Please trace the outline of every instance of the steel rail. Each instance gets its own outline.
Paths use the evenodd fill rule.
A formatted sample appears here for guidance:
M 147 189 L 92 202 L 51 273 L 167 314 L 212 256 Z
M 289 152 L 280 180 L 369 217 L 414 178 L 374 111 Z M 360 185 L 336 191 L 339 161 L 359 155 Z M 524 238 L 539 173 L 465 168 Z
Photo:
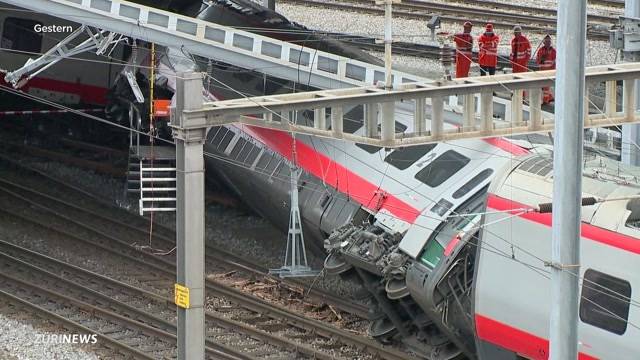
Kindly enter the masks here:
M 176 336 L 160 329 L 150 326 L 114 312 L 103 309 L 97 306 L 63 294 L 57 291 L 53 291 L 29 281 L 10 275 L 6 273 L 7 267 L 5 267 L 0 275 L 0 284 L 3 284 L 3 291 L 13 295 L 35 305 L 43 297 L 47 299 L 47 304 L 54 303 L 62 307 L 74 309 L 73 314 L 80 314 L 84 313 L 97 318 L 103 321 L 120 325 L 123 329 L 118 329 L 113 332 L 121 333 L 131 329 L 138 336 L 143 335 L 143 341 L 153 339 L 162 339 L 169 342 L 176 342 Z M 207 348 L 206 352 L 210 359 L 218 359 L 237 360 L 241 358 L 230 355 L 218 350 Z M 145 349 L 145 351 L 134 349 L 143 354 L 152 353 L 169 350 L 164 348 L 162 349 Z M 108 335 L 93 328 L 88 328 L 90 333 L 102 334 L 104 336 L 109 337 Z M 13 293 L 6 290 L 13 289 Z M 90 320 L 86 322 L 93 324 Z M 141 341 L 140 345 L 145 345 Z
M 147 359 L 151 360 L 154 358 L 147 355 L 134 349 L 122 342 L 110 338 L 100 333 L 96 333 L 92 330 L 74 321 L 70 320 L 42 307 L 22 299 L 3 290 L 0 290 L 0 308 L 13 306 L 27 310 L 26 312 L 39 316 L 45 321 L 60 325 L 67 329 L 74 329 L 80 332 L 91 334 L 95 334 L 99 340 L 108 343 L 108 345 L 100 344 L 103 346 L 119 353 L 127 354 L 140 359 Z
M 37 274 L 39 279 L 46 278 L 52 279 L 48 284 L 61 285 L 67 290 L 75 288 L 76 292 L 70 292 L 82 297 L 85 302 L 92 301 L 92 305 L 101 306 L 108 306 L 112 310 L 117 310 L 119 314 L 129 317 L 173 334 L 177 331 L 174 323 L 158 317 L 147 311 L 143 311 L 104 293 L 110 291 L 119 297 L 143 298 L 147 307 L 152 307 L 154 302 L 164 310 L 175 311 L 173 300 L 159 295 L 84 269 L 5 241 L 0 240 L 0 262 L 7 261 L 22 267 L 32 274 Z M 240 333 L 244 336 L 261 340 L 265 346 L 275 346 L 283 348 L 287 352 L 286 356 L 292 356 L 291 352 L 303 354 L 313 358 L 330 360 L 328 355 L 311 348 L 238 322 L 208 311 L 206 315 L 207 328 L 221 328 Z M 256 360 L 255 357 L 240 352 L 228 346 L 206 339 L 206 346 L 230 355 L 235 359 Z
M 449 0 L 448 3 L 455 3 L 467 5 L 473 5 L 477 7 L 489 8 L 487 10 L 499 9 L 504 11 L 505 10 L 518 13 L 531 13 L 536 15 L 557 16 L 557 10 L 554 8 L 545 8 L 537 6 L 531 6 L 504 2 L 493 0 Z M 594 14 L 589 14 L 589 21 L 602 22 L 606 23 L 617 22 L 617 16 Z M 419 5 L 424 2 L 421 0 L 403 0 L 402 3 Z M 618 10 L 612 10 L 617 14 Z M 590 0 L 589 2 L 594 2 Z
M 402 8 L 402 3 L 394 5 L 394 16 L 402 18 L 425 20 L 436 14 L 443 20 L 455 22 L 461 22 L 469 20 L 478 22 L 491 21 L 496 27 L 511 28 L 518 24 L 525 30 L 542 33 L 555 34 L 555 20 L 548 17 L 517 14 L 503 12 L 487 11 L 487 9 L 474 9 L 466 7 L 447 4 L 435 5 L 420 9 L 410 8 Z M 353 0 L 326 1 L 322 0 L 285 0 L 290 3 L 342 10 L 347 10 L 378 15 L 384 14 L 384 9 L 377 7 L 368 1 Z M 590 39 L 605 40 L 609 38 L 608 32 L 595 29 L 589 29 L 588 34 Z
M 268 274 L 268 269 L 252 263 L 236 255 L 222 249 L 210 245 L 206 245 L 206 251 L 205 255 L 210 262 L 218 262 L 255 275 L 264 277 L 290 288 L 299 288 L 309 292 L 310 297 L 324 302 L 354 315 L 366 318 L 368 311 L 364 306 L 320 290 L 311 288 L 302 282 L 290 279 L 285 281 L 277 277 Z M 15 191 L 21 191 L 25 194 L 39 197 L 77 211 L 79 216 L 87 216 L 94 220 L 101 220 L 109 223 L 117 228 L 123 228 L 138 232 L 142 236 L 148 236 L 148 225 L 144 227 L 135 226 L 103 215 L 103 213 L 99 213 L 79 206 L 44 193 L 35 191 L 19 184 L 6 180 L 0 178 L 0 184 L 6 189 L 7 185 Z M 175 246 L 175 232 L 165 228 L 160 230 L 165 234 L 160 234 L 156 231 L 154 238 L 163 242 L 167 251 L 171 249 Z M 101 235 L 112 237 L 112 236 L 101 231 Z M 131 217 L 138 217 L 138 215 L 130 214 Z M 154 223 L 154 227 L 159 226 Z
M 295 327 L 309 331 L 323 337 L 330 338 L 348 345 L 352 345 L 369 353 L 384 359 L 406 359 L 411 357 L 407 354 L 394 349 L 387 348 L 373 341 L 326 324 L 291 312 L 283 307 L 249 295 L 207 277 L 206 289 L 208 293 L 223 297 L 245 308 L 261 314 L 265 314 L 277 320 L 283 320 Z M 175 277 L 175 271 L 169 269 L 175 268 L 175 263 L 163 258 L 144 252 L 136 251 L 140 257 L 129 256 L 113 248 L 117 243 L 121 248 L 132 249 L 132 245 L 117 239 L 110 239 L 109 245 L 96 243 L 76 236 L 67 231 L 59 229 L 41 221 L 36 220 L 33 216 L 25 216 L 17 214 L 10 214 L 27 222 L 39 225 L 73 239 L 97 246 L 103 250 L 122 256 L 132 262 L 138 263 L 139 265 L 153 268 L 156 274 L 164 273 L 171 282 Z M 87 228 L 87 226 L 65 216 L 60 215 L 55 211 L 18 195 L 18 198 L 47 212 L 51 215 L 60 217 L 74 224 Z M 152 259 L 165 264 L 165 266 L 150 264 L 140 258 Z M 1 191 L 15 197 L 17 194 L 12 194 L 5 189 Z M 6 212 L 5 208 L 0 210 L 2 212 Z

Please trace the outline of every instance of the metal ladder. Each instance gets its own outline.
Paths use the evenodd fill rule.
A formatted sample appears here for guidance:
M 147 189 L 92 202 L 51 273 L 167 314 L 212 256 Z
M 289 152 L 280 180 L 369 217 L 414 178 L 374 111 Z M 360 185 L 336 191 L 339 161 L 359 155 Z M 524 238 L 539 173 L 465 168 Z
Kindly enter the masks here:
M 176 192 L 177 188 L 176 181 L 176 169 L 175 164 L 171 165 L 171 162 L 167 160 L 161 160 L 141 159 L 139 163 L 139 212 L 141 216 L 148 212 L 154 212 L 161 211 L 163 212 L 176 211 Z

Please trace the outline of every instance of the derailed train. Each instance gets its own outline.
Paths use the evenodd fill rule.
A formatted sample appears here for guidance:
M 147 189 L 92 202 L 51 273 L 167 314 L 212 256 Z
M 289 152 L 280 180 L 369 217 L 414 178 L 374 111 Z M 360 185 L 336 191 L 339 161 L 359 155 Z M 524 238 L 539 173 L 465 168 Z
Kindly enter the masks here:
M 205 147 L 207 171 L 223 181 L 257 212 L 284 230 L 288 226 L 290 162 L 304 169 L 299 182 L 300 207 L 307 240 L 318 251 L 326 250 L 325 271 L 362 284 L 368 293 L 371 312 L 370 334 L 382 342 L 402 342 L 426 359 L 452 359 L 464 357 L 482 359 L 548 358 L 549 279 L 544 261 L 550 259 L 550 215 L 534 211 L 540 203 L 550 202 L 553 171 L 548 155 L 535 154 L 504 139 L 471 140 L 416 146 L 393 150 L 333 140 L 296 136 L 296 158 L 292 153 L 294 139 L 287 133 L 250 126 L 225 126 L 210 129 Z M 632 290 L 640 285 L 640 203 L 632 199 L 599 203 L 583 208 L 580 320 L 580 359 L 636 359 L 640 349 L 640 312 Z M 192 1 L 166 1 L 162 5 L 173 10 L 212 21 L 224 20 L 227 25 L 261 24 L 264 28 L 276 23 L 280 29 L 298 26 L 246 0 L 220 0 L 194 5 Z M 211 64 L 216 78 L 245 93 L 258 95 L 288 92 L 307 88 L 302 84 L 295 84 L 205 59 L 177 63 L 169 48 L 161 59 L 174 69 L 189 66 L 203 71 Z M 632 178 L 610 175 L 598 168 L 584 177 L 584 196 L 619 197 L 638 194 L 638 183 Z M 30 85 L 34 92 L 74 94 L 73 88 L 50 82 L 57 74 L 45 72 Z M 119 78 L 112 92 L 112 114 L 117 121 L 118 109 L 133 97 Z M 362 108 L 355 108 L 345 114 L 345 132 L 363 132 Z M 332 41 L 332 50 L 366 59 L 368 55 Z M 20 55 L 12 53 L 11 62 L 2 53 L 0 68 L 12 69 Z M 208 88 L 218 98 L 237 97 L 234 93 L 217 87 Z M 398 117 L 397 132 L 410 131 L 411 122 Z M 25 13 L 0 13 L 2 25 L 10 18 L 25 18 Z M 313 121 L 313 114 L 301 113 L 298 121 Z M 103 89 L 108 82 L 97 79 L 92 84 Z M 80 72 L 77 76 L 94 76 L 101 71 L 91 68 L 92 75 Z

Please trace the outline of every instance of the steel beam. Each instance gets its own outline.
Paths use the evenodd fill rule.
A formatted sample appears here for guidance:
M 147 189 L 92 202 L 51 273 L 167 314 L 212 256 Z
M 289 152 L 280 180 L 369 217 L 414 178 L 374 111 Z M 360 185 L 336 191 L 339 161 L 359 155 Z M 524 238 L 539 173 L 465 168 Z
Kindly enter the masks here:
M 304 77 L 310 86 L 320 88 L 337 88 L 373 84 L 376 72 L 381 73 L 385 71 L 384 67 L 374 65 L 321 51 L 312 51 L 305 47 L 245 31 L 228 27 L 122 0 L 97 1 L 85 0 L 2 0 L 1 2 L 63 18 L 68 20 L 125 35 L 164 46 L 179 48 L 195 55 L 230 63 L 241 68 L 254 69 L 274 77 L 294 81 Z M 427 79 L 394 70 L 394 80 L 399 84 L 405 81 L 419 81 Z M 351 68 L 355 71 L 364 72 L 364 78 L 357 79 L 345 75 L 352 73 Z M 306 64 L 290 60 L 300 58 L 301 52 L 310 58 Z M 320 64 L 335 63 L 338 68 L 318 66 Z
M 525 90 L 533 90 L 547 86 L 553 86 L 555 79 L 555 71 L 525 73 L 514 76 L 510 74 L 492 76 L 487 79 L 473 78 L 466 78 L 462 80 L 424 82 L 398 85 L 391 90 L 380 89 L 374 86 L 367 86 L 351 88 L 255 97 L 206 103 L 201 111 L 206 113 L 208 124 L 212 126 L 220 124 L 218 117 L 228 117 L 222 123 L 228 123 L 233 118 L 239 115 L 262 113 L 266 107 L 273 111 L 279 111 L 283 109 L 302 110 L 330 107 L 339 105 L 346 107 L 364 104 L 400 103 L 406 101 L 412 101 L 418 98 L 448 97 L 452 95 L 469 95 L 494 92 L 512 91 L 520 89 Z M 640 78 L 640 63 L 627 63 L 623 64 L 596 66 L 588 68 L 586 73 L 587 81 L 593 83 L 614 80 L 624 80 Z M 464 113 L 469 115 L 471 108 L 469 100 Z

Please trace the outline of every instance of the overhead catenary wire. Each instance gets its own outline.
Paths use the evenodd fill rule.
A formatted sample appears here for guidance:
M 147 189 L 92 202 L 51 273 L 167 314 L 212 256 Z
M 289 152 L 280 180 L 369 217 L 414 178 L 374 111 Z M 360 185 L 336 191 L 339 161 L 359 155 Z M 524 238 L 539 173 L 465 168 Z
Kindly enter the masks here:
M 538 273 L 544 273 L 546 269 L 537 267 L 535 265 L 529 264 L 519 260 L 513 259 L 514 260 L 520 263 L 526 267 L 534 270 Z M 246 166 L 242 163 L 238 164 L 225 158 L 222 159 L 232 164 L 240 166 Z M 81 113 L 78 115 L 83 115 L 88 117 L 92 119 L 101 121 L 102 119 Z M 425 229 L 432 232 L 437 230 L 435 229 L 431 229 L 422 225 L 414 224 Z M 509 254 L 501 253 L 500 256 L 511 259 L 513 258 Z M 205 152 L 205 155 L 211 157 L 215 157 L 217 155 Z M 633 306 L 639 306 L 635 300 Z M 116 126 L 119 124 L 108 123 L 112 125 Z M 7 88 L 3 86 L 0 86 L 0 89 Z M 288 179 L 280 179 L 283 181 L 288 181 Z M 310 185 L 301 185 L 304 187 L 308 187 Z M 627 321 L 629 323 L 633 326 L 638 327 L 633 324 Z M 486 250 L 491 251 L 495 253 L 496 252 L 489 249 Z M 503 240 L 508 242 L 505 238 Z M 326 191 L 323 188 L 322 191 Z

